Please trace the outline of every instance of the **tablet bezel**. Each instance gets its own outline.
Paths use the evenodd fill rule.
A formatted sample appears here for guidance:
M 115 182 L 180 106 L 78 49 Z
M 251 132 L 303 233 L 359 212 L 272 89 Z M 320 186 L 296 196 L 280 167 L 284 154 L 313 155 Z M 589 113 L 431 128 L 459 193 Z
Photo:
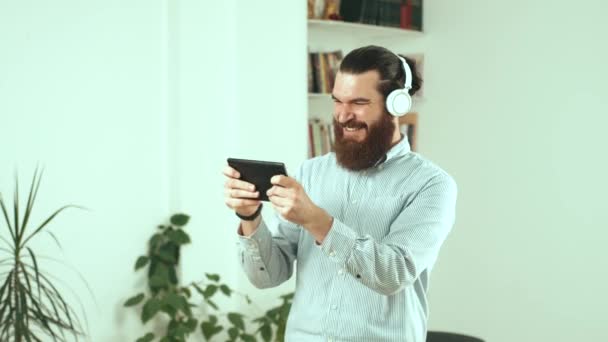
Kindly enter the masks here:
M 256 191 L 259 191 L 259 200 L 265 201 L 269 201 L 268 197 L 265 193 L 273 186 L 270 182 L 271 178 L 276 175 L 287 175 L 285 164 L 281 162 L 233 158 L 227 158 L 228 165 L 239 172 L 242 180 L 254 184 L 256 188 Z

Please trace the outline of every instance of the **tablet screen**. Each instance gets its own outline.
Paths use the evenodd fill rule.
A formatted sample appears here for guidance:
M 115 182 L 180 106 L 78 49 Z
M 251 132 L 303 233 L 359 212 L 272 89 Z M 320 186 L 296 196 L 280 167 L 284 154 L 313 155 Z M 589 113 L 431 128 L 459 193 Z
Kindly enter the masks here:
M 256 191 L 259 191 L 259 199 L 263 201 L 269 201 L 268 197 L 266 193 L 272 186 L 270 179 L 276 175 L 287 175 L 284 163 L 267 161 L 242 159 L 232 158 L 228 158 L 227 161 L 230 166 L 239 172 L 241 176 L 240 179 L 255 185 Z

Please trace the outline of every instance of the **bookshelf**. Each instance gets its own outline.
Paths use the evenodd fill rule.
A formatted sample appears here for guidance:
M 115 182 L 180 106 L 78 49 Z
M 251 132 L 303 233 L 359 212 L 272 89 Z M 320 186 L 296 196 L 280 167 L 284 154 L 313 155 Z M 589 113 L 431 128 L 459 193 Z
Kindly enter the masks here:
M 422 37 L 423 33 L 419 31 L 394 27 L 386 27 L 374 25 L 339 21 L 333 20 L 309 19 L 308 22 L 308 28 L 309 36 L 328 35 L 326 34 L 341 35 L 350 37 L 354 36 L 361 40 L 370 41 L 380 39 L 397 39 L 395 38 L 408 39 Z
M 395 27 L 386 27 L 361 23 L 345 22 L 334 20 L 308 19 L 308 60 L 311 60 L 311 54 L 331 54 L 341 50 L 343 56 L 352 50 L 361 46 L 373 44 L 384 46 L 391 50 L 415 59 L 421 67 L 420 72 L 424 80 L 424 55 L 420 46 L 424 36 L 423 32 Z M 309 138 L 308 147 L 308 158 L 326 153 L 331 150 L 330 146 L 333 141 L 332 115 L 333 111 L 333 103 L 330 93 L 319 92 L 320 86 L 308 86 L 308 117 L 309 121 L 308 134 Z M 413 152 L 418 148 L 417 139 L 419 124 L 419 113 L 426 101 L 423 96 L 424 92 L 424 84 L 419 95 L 414 96 L 414 106 L 411 112 L 399 119 L 400 131 L 408 137 Z M 308 67 L 314 70 L 315 66 L 310 63 Z M 323 88 L 331 89 L 331 86 Z

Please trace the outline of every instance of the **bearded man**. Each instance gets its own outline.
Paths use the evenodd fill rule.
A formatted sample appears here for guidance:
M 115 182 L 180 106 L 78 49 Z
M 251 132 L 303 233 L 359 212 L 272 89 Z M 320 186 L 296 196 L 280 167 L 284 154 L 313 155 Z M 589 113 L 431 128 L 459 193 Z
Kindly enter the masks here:
M 286 341 L 396 341 L 425 342 L 429 310 L 427 296 L 430 275 L 441 246 L 454 224 L 457 188 L 453 178 L 438 166 L 411 150 L 408 142 L 398 128 L 398 117 L 409 111 L 411 96 L 420 89 L 421 81 L 414 61 L 377 46 L 367 46 L 351 51 L 342 61 L 333 86 L 335 152 L 304 161 L 293 178 L 281 175 L 272 177 L 273 187 L 266 193 L 280 220 L 271 232 L 260 213 L 261 203 L 253 185 L 241 180 L 238 172 L 226 165 L 225 202 L 241 219 L 238 231 L 239 259 L 247 276 L 257 288 L 275 287 L 291 277 L 297 260 L 295 293 L 286 329 Z

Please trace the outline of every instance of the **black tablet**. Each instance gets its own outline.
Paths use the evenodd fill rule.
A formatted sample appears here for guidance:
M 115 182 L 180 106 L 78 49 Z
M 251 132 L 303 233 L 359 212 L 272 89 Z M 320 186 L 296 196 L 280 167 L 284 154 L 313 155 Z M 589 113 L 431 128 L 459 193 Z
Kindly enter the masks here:
M 259 199 L 263 201 L 269 201 L 266 192 L 273 186 L 270 181 L 271 178 L 276 175 L 287 175 L 284 163 L 266 161 L 229 158 L 227 160 L 229 165 L 240 173 L 240 179 L 255 185 L 256 191 L 259 191 Z

